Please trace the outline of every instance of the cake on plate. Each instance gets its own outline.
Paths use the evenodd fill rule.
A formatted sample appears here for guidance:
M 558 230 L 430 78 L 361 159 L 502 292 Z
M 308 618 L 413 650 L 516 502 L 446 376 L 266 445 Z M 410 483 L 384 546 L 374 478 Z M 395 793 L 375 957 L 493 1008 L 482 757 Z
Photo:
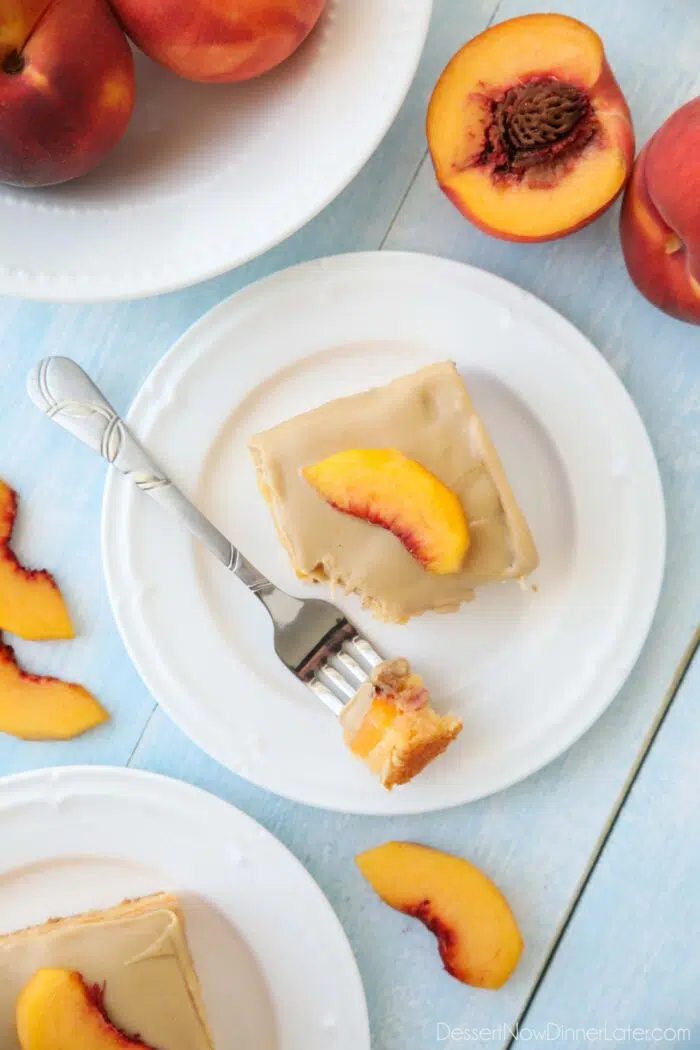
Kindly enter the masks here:
M 327 403 L 254 436 L 249 443 L 260 488 L 270 508 L 277 533 L 299 577 L 328 583 L 358 596 L 364 606 L 382 621 L 401 623 L 430 610 L 449 613 L 474 597 L 475 589 L 493 582 L 522 579 L 537 567 L 538 557 L 533 538 L 507 479 L 498 454 L 453 362 L 442 362 L 397 379 L 384 386 Z
M 113 908 L 55 920 L 0 937 L 0 1045 L 3 1050 L 52 1050 L 71 1046 L 124 1047 L 144 1045 L 162 1050 L 213 1050 L 213 1042 L 208 1029 L 199 984 L 187 942 L 180 903 L 173 894 L 162 893 L 123 903 Z

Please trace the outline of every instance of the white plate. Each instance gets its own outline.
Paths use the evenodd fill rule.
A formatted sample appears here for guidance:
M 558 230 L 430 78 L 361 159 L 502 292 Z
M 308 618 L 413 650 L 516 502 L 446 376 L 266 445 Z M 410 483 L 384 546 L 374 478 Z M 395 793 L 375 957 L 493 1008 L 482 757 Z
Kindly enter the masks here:
M 240 811 L 203 791 L 163 777 L 117 769 L 78 767 L 32 773 L 6 779 L 0 787 L 0 932 L 12 931 L 53 917 L 113 906 L 122 900 L 165 890 L 175 892 L 183 898 L 188 936 L 218 1050 L 329 1050 L 369 1050 L 370 1038 L 362 983 L 348 941 L 329 903 L 303 867 L 272 835 Z
M 377 624 L 350 598 L 337 602 L 386 654 L 405 655 L 424 673 L 439 707 L 455 709 L 466 722 L 461 739 L 417 781 L 388 795 L 345 750 L 337 725 L 325 709 L 276 662 L 265 611 L 238 582 L 120 476 L 107 481 L 103 520 L 106 575 L 116 617 L 131 656 L 156 698 L 188 735 L 218 760 L 256 783 L 302 802 L 353 812 L 408 814 L 475 800 L 523 778 L 559 755 L 597 719 L 627 678 L 648 631 L 661 586 L 665 541 L 663 498 L 656 463 L 641 420 L 619 380 L 588 341 L 550 308 L 503 280 L 466 266 L 422 255 L 380 253 L 343 256 L 290 269 L 246 289 L 215 309 L 185 335 L 149 378 L 129 413 L 132 425 L 185 489 L 257 566 L 279 585 L 300 596 L 316 590 L 297 581 L 278 542 L 246 451 L 250 434 L 337 396 L 357 392 L 434 361 L 454 358 L 474 394 L 533 529 L 541 554 L 536 593 L 512 583 L 483 589 L 475 602 L 451 616 L 427 615 L 403 627 Z
M 308 41 L 293 58 L 268 75 L 244 85 L 199 85 L 180 79 L 141 56 L 137 56 L 137 107 L 126 137 L 106 163 L 86 177 L 55 188 L 26 191 L 0 185 L 0 293 L 42 300 L 89 301 L 139 297 L 181 288 L 230 269 L 263 253 L 307 223 L 339 194 L 364 165 L 392 123 L 412 81 L 427 33 L 433 0 L 328 0 L 328 9 Z

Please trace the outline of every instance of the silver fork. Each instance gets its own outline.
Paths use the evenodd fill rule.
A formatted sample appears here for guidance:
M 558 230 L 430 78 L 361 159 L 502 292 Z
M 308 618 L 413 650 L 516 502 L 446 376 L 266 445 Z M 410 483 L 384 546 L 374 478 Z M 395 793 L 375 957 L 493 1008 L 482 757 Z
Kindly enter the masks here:
M 80 366 L 66 357 L 50 357 L 40 362 L 28 377 L 28 392 L 35 405 L 49 418 L 77 437 L 172 514 L 257 596 L 266 608 L 273 622 L 275 651 L 285 666 L 338 716 L 382 658 L 371 644 L 335 606 L 323 600 L 294 598 L 274 585 L 248 561 L 218 529 L 197 509 L 157 465 Z

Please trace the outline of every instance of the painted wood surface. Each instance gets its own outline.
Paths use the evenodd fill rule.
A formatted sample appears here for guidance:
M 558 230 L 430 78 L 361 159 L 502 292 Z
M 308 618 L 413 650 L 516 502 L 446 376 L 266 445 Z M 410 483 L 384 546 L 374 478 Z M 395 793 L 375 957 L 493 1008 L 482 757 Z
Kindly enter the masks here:
M 695 656 L 656 741 L 634 785 L 579 906 L 563 938 L 555 962 L 522 1023 L 532 1033 L 548 1031 L 569 1046 L 583 1049 L 602 1043 L 597 1033 L 607 1028 L 608 1041 L 616 1040 L 615 1029 L 641 1029 L 645 1033 L 628 1039 L 629 1044 L 700 1047 L 700 1004 L 697 992 L 697 938 L 700 927 L 700 797 L 697 774 L 700 734 L 697 703 L 700 696 L 700 656 Z M 581 983 L 581 960 L 595 960 L 594 979 Z M 574 1032 L 559 1031 L 565 1026 Z
M 436 0 L 432 29 L 421 68 L 402 113 L 375 157 L 343 195 L 303 232 L 243 269 L 188 291 L 138 303 L 87 307 L 55 307 L 4 300 L 0 305 L 4 349 L 0 361 L 0 473 L 23 494 L 19 550 L 30 562 L 55 568 L 77 613 L 81 638 L 69 646 L 17 646 L 30 667 L 70 675 L 95 690 L 115 716 L 109 727 L 70 745 L 27 745 L 0 737 L 0 773 L 78 761 L 132 764 L 199 783 L 245 809 L 279 836 L 307 865 L 335 905 L 354 946 L 366 984 L 378 1050 L 427 1050 L 461 1043 L 439 1038 L 449 1025 L 488 1030 L 469 1046 L 505 1047 L 516 1021 L 573 1024 L 577 1017 L 633 1025 L 649 1014 L 679 1025 L 696 1010 L 700 957 L 687 946 L 682 958 L 683 981 L 655 978 L 678 967 L 674 932 L 698 919 L 689 902 L 698 890 L 697 846 L 691 830 L 698 797 L 692 777 L 692 720 L 698 694 L 697 669 L 688 677 L 584 892 L 581 888 L 638 760 L 667 703 L 667 690 L 700 617 L 700 331 L 660 315 L 637 295 L 626 276 L 617 241 L 615 211 L 578 235 L 551 246 L 516 246 L 490 240 L 463 221 L 437 190 L 425 155 L 424 116 L 430 89 L 452 51 L 491 21 L 549 6 L 516 0 Z M 189 324 L 222 298 L 259 276 L 313 256 L 374 247 L 426 251 L 461 259 L 508 277 L 554 305 L 591 337 L 628 386 L 648 426 L 662 469 L 669 519 L 669 563 L 663 597 L 649 642 L 637 668 L 616 703 L 585 739 L 541 774 L 493 799 L 437 815 L 393 820 L 346 817 L 313 811 L 270 796 L 221 769 L 186 740 L 158 711 L 131 667 L 113 625 L 101 573 L 99 542 L 102 464 L 45 422 L 24 398 L 24 377 L 34 361 L 49 353 L 67 353 L 87 366 L 119 410 L 124 410 L 153 365 Z M 413 838 L 469 856 L 492 874 L 511 900 L 524 929 L 528 952 L 514 980 L 500 993 L 474 993 L 441 973 L 434 948 L 423 929 L 380 905 L 361 881 L 351 859 L 358 850 L 390 838 Z M 589 21 L 603 35 L 612 65 L 631 104 L 640 144 L 677 105 L 700 92 L 700 14 L 695 0 L 561 0 L 556 8 Z M 577 911 L 560 945 L 557 938 L 575 903 Z

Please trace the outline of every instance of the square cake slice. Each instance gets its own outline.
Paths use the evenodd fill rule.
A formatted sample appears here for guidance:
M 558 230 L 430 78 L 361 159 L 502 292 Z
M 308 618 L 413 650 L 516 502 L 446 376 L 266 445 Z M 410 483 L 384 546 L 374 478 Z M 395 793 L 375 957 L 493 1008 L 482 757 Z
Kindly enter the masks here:
M 160 1050 L 214 1050 L 206 1021 L 199 983 L 189 951 L 180 904 L 174 895 L 164 893 L 123 903 L 114 908 L 56 920 L 0 937 L 0 1045 L 3 1050 L 21 1050 L 15 1023 L 17 1002 L 24 987 L 41 970 L 68 970 L 80 974 L 87 986 L 99 988 L 99 1004 L 112 1024 L 128 1036 Z
M 473 598 L 475 588 L 496 581 L 524 578 L 538 566 L 538 556 L 529 528 L 513 494 L 496 451 L 453 362 L 443 362 L 398 379 L 385 386 L 325 404 L 253 437 L 249 443 L 261 490 L 270 507 L 277 532 L 299 577 L 327 582 L 357 596 L 380 620 L 402 623 L 429 610 L 452 611 Z M 467 518 L 470 545 L 460 570 L 441 575 L 428 571 L 390 531 L 333 508 L 302 474 L 303 469 L 349 449 L 394 449 L 422 466 L 458 497 Z

